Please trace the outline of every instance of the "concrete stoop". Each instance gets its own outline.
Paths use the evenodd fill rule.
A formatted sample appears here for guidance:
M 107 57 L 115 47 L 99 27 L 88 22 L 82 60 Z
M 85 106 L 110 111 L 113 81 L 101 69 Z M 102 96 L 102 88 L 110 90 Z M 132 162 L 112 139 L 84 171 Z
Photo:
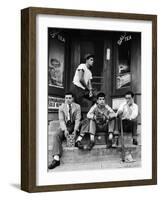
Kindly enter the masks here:
M 125 152 L 129 152 L 132 156 L 135 162 L 129 163 L 123 163 L 121 159 L 121 148 L 120 143 L 121 145 L 120 138 L 119 139 L 119 144 L 117 147 L 108 149 L 106 147 L 105 137 L 105 133 L 100 133 L 96 135 L 95 140 L 95 145 L 91 151 L 83 150 L 79 150 L 78 148 L 74 147 L 67 147 L 66 142 L 65 140 L 63 143 L 63 155 L 61 158 L 61 165 L 52 170 L 48 170 L 51 171 L 68 171 L 79 170 L 104 169 L 119 168 L 123 168 L 140 167 L 141 165 L 141 126 L 138 126 L 138 141 L 139 145 L 136 146 L 132 144 L 132 138 L 131 134 L 127 133 L 124 133 Z M 57 123 L 52 122 L 52 126 L 49 127 L 48 138 L 48 165 L 50 164 L 53 158 L 52 155 L 53 139 L 53 135 L 56 130 L 57 126 L 58 128 L 58 123 Z M 83 141 L 84 144 L 87 144 L 89 141 L 89 135 L 86 135 L 86 136 Z
M 105 137 L 105 133 L 100 133 L 96 135 L 95 140 L 95 145 L 104 145 L 106 144 Z M 131 134 L 127 133 L 124 133 L 124 142 L 125 146 L 132 146 L 132 147 L 135 145 L 132 145 L 133 140 Z M 53 142 L 53 132 L 49 132 L 48 137 L 48 149 L 51 150 L 52 150 Z M 89 135 L 87 134 L 83 139 L 82 143 L 84 144 L 88 144 L 89 140 Z M 137 139 L 138 140 L 138 144 L 141 145 L 141 136 L 139 133 Z M 121 143 L 121 139 L 119 136 L 119 146 Z M 65 148 L 66 144 L 64 141 L 64 146 Z
M 53 140 L 53 136 L 57 129 L 58 129 L 59 125 L 59 121 L 53 121 L 51 122 L 50 123 L 50 124 L 48 128 L 48 149 L 51 150 L 52 148 Z M 97 133 L 96 132 L 95 143 L 97 145 L 105 145 L 106 143 L 105 138 L 105 134 L 107 133 L 101 132 Z M 131 133 L 124 133 L 124 139 L 125 145 L 128 144 L 126 145 L 132 144 L 132 137 Z M 137 129 L 138 137 L 138 142 L 140 146 L 141 144 L 141 127 L 139 124 Z M 89 135 L 86 135 L 84 139 L 84 141 L 88 141 L 89 139 Z M 119 144 L 120 142 L 120 137 L 119 139 Z
M 121 160 L 121 147 L 107 149 L 105 145 L 95 145 L 91 151 L 79 150 L 78 148 L 74 147 L 64 147 L 63 155 L 61 158 L 61 165 L 53 170 L 56 171 L 61 171 L 65 170 L 66 171 L 96 169 L 120 168 L 131 167 L 140 167 L 141 165 L 141 147 L 140 145 L 136 146 L 126 146 L 125 150 L 126 152 L 130 152 L 135 162 L 129 163 L 123 163 Z M 52 156 L 52 152 L 53 151 L 49 150 L 49 155 L 48 159 L 49 163 L 47 164 L 50 164 L 53 158 Z

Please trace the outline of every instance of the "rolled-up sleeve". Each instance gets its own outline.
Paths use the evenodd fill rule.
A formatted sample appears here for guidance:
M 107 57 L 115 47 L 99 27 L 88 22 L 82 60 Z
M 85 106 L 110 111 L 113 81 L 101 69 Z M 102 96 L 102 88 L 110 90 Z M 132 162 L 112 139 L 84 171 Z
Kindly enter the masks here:
M 87 118 L 92 119 L 94 118 L 94 114 L 96 106 L 95 104 L 94 106 L 92 106 L 87 114 Z
M 126 104 L 121 104 L 118 109 L 116 114 L 118 117 L 120 113 L 123 113 L 124 109 L 124 105 Z
M 106 107 L 108 110 L 109 114 L 109 118 L 112 119 L 116 117 L 117 116 L 115 112 L 114 111 L 110 106 L 106 105 Z

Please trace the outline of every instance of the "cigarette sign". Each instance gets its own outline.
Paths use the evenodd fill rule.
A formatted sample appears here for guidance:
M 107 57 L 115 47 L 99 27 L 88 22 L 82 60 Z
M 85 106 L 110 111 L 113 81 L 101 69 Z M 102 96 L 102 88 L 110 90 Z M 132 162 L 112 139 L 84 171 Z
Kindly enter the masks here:
M 48 99 L 48 109 L 54 109 L 58 110 L 59 106 L 63 103 L 64 103 L 64 98 L 54 97 L 49 96 Z

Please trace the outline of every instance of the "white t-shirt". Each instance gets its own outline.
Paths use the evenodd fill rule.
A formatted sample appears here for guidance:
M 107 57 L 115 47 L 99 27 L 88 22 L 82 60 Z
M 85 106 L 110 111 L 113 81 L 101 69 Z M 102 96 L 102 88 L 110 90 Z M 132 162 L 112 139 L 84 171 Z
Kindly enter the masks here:
M 85 89 L 85 87 L 80 83 L 79 74 L 79 70 L 83 70 L 84 72 L 84 80 L 87 86 L 90 79 L 92 79 L 92 75 L 91 71 L 87 68 L 86 64 L 80 64 L 76 70 L 73 80 L 74 85 L 75 85 L 83 89 Z
M 67 115 L 67 119 L 70 120 L 71 120 L 70 117 L 69 108 L 69 104 L 67 104 L 67 112 L 68 110 Z M 72 108 L 72 103 L 71 105 L 71 110 Z

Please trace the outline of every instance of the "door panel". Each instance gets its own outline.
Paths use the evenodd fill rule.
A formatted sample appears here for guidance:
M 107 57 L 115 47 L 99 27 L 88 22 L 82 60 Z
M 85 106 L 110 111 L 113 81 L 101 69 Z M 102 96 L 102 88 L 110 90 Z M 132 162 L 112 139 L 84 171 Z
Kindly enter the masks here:
M 84 57 L 87 53 L 90 53 L 95 55 L 94 60 L 94 65 L 91 69 L 93 77 L 92 84 L 93 82 L 93 87 L 96 91 L 100 91 L 102 87 L 103 81 L 103 42 L 97 40 L 93 40 L 91 41 L 81 41 L 80 46 L 81 59 L 81 63 L 85 62 Z

